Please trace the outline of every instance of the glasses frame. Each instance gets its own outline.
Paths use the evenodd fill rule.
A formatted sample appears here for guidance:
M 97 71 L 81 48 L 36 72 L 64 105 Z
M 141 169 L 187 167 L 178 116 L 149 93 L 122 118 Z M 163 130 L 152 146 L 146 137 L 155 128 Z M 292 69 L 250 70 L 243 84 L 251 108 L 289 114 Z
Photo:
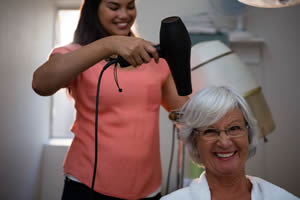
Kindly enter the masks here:
M 209 128 L 201 130 L 197 129 L 198 128 L 193 129 L 193 133 L 194 132 L 203 139 L 209 141 L 217 140 L 220 136 L 223 131 L 227 137 L 232 138 L 238 138 L 244 136 L 245 134 L 249 129 L 249 125 L 247 125 L 249 124 L 245 125 L 245 127 L 241 127 L 240 125 L 241 130 L 243 134 L 237 135 L 236 136 L 228 134 L 228 131 L 229 133 L 231 127 L 223 129 L 211 128 Z M 210 137 L 206 137 L 205 138 L 204 131 L 209 130 L 209 129 L 214 130 L 216 131 L 217 135 L 214 137 L 208 138 Z

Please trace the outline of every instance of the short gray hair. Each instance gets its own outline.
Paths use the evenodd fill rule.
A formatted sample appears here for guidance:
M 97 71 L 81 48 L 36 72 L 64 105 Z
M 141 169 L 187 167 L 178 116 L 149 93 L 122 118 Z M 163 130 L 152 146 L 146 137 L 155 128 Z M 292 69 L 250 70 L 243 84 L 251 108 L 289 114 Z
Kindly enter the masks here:
M 186 146 L 188 151 L 191 158 L 196 164 L 201 165 L 203 164 L 200 157 L 197 147 L 197 143 L 195 135 L 193 129 L 198 128 L 202 128 L 207 127 L 215 123 L 223 117 L 226 113 L 235 108 L 239 108 L 242 112 L 248 126 L 248 133 L 249 147 L 248 158 L 252 157 L 256 151 L 257 139 L 259 130 L 258 129 L 257 122 L 250 109 L 245 99 L 237 92 L 233 89 L 229 87 L 223 86 L 217 87 L 209 87 L 201 90 L 191 97 L 178 112 L 180 116 L 178 123 L 180 131 L 179 132 L 179 138 L 183 141 Z

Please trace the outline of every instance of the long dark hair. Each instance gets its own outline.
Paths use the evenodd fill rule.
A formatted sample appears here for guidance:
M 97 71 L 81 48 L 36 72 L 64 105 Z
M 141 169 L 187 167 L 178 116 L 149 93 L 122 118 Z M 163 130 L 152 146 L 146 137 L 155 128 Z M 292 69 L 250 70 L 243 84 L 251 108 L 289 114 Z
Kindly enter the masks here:
M 103 26 L 99 19 L 98 14 L 98 7 L 102 0 L 84 0 L 82 5 L 81 6 L 81 11 L 80 16 L 76 30 L 75 30 L 73 42 L 82 45 L 86 45 L 97 40 L 107 36 L 109 36 L 109 35 Z

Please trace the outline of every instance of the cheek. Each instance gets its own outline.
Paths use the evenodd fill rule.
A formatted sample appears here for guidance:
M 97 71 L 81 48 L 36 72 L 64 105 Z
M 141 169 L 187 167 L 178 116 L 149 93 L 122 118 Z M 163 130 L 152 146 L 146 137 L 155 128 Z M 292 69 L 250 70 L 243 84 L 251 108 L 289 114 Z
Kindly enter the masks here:
M 111 21 L 109 17 L 110 16 L 97 15 L 99 16 L 99 20 L 105 30 L 111 34 L 110 31 L 112 27 L 111 25 Z
M 238 145 L 242 152 L 242 155 L 240 155 L 244 158 L 243 159 L 247 160 L 248 156 L 249 147 L 248 140 L 243 140 L 243 141 L 238 143 Z
M 113 16 L 112 13 L 113 12 L 110 12 L 107 8 L 103 7 L 99 7 L 98 12 L 97 14 L 101 24 L 109 23 L 109 22 Z
M 129 16 L 130 16 L 132 20 L 132 24 L 135 20 L 137 15 L 136 11 L 133 10 L 129 12 Z
M 137 14 L 136 10 L 134 11 L 133 11 L 132 15 L 134 19 L 136 18 Z
M 105 23 L 105 18 L 104 20 L 103 15 L 99 14 L 102 13 L 101 9 L 99 9 L 97 14 L 98 16 L 98 18 L 101 24 L 103 24 L 104 21 Z
M 210 152 L 210 146 L 205 144 L 200 141 L 197 143 L 197 149 L 201 159 L 203 161 L 207 160 L 206 158 L 209 156 Z

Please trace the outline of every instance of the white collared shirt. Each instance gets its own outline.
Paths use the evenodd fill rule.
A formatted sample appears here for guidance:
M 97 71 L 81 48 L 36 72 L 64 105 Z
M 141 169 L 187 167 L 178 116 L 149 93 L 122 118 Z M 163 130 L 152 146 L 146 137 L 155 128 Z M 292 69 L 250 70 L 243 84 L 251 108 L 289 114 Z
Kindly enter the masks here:
M 246 177 L 252 182 L 251 200 L 300 200 L 300 199 L 292 194 L 281 188 L 275 185 L 260 178 L 251 176 Z M 204 171 L 199 178 L 194 180 L 190 185 L 190 186 L 180 189 L 162 197 L 161 200 L 211 200 L 211 196 L 205 173 Z

